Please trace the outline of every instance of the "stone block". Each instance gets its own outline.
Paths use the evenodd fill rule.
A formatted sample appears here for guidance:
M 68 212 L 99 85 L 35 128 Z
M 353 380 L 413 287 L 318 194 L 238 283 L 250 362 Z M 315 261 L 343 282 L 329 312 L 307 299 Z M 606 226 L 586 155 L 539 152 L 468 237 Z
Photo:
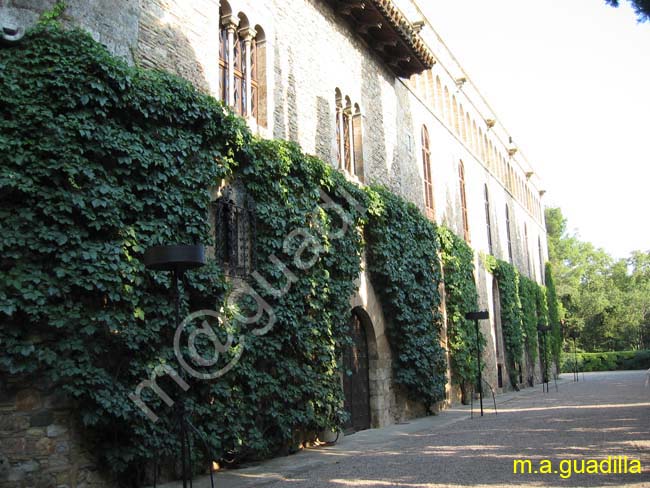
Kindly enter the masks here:
M 16 409 L 20 411 L 30 411 L 38 409 L 42 406 L 42 401 L 41 396 L 39 392 L 33 389 L 26 389 L 19 391 L 16 395 L 16 399 L 15 401 Z
M 67 427 L 59 425 L 51 425 L 47 427 L 47 436 L 50 437 L 58 437 L 64 434 L 68 431 Z
M 51 410 L 43 410 L 38 412 L 31 415 L 29 421 L 30 427 L 44 427 L 50 425 L 54 419 L 53 414 Z
M 0 415 L 0 432 L 11 433 L 22 431 L 28 428 L 30 423 L 28 417 L 23 415 Z

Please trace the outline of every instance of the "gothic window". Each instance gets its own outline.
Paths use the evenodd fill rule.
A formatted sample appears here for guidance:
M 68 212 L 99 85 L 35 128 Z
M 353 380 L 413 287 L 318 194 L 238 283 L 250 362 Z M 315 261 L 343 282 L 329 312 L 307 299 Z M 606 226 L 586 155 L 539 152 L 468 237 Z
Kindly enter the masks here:
M 506 230 L 507 240 L 508 254 L 510 263 L 514 262 L 513 261 L 512 245 L 511 232 L 510 211 L 508 205 L 506 205 Z
M 422 152 L 423 166 L 424 182 L 425 204 L 426 213 L 429 218 L 434 219 L 435 217 L 433 194 L 432 172 L 431 167 L 431 159 L 429 135 L 427 128 L 423 124 L 422 129 Z
M 527 261 L 528 273 L 529 277 L 532 278 L 532 265 L 530 257 L 529 241 L 528 236 L 527 225 L 528 224 L 524 223 L 524 234 L 525 238 L 524 241 L 526 261 Z
M 542 238 L 538 237 L 538 248 L 540 267 L 540 276 L 543 284 L 545 284 L 545 270 L 543 253 L 541 239 Z
M 213 203 L 213 208 L 215 236 L 215 258 L 223 265 L 225 273 L 232 276 L 247 276 L 255 267 L 255 256 L 256 222 L 253 203 L 241 198 L 237 199 L 235 194 L 229 187 L 222 191 L 222 196 Z M 244 203 L 238 202 L 238 200 L 244 200 Z
M 463 228 L 464 239 L 468 242 L 470 241 L 469 226 L 467 208 L 467 204 L 465 184 L 465 178 L 464 165 L 461 160 L 459 163 L 459 184 L 460 190 L 461 208 Z
M 349 97 L 345 97 L 345 106 L 344 106 L 340 90 L 336 88 L 336 137 L 337 157 L 338 167 L 348 173 L 356 176 L 363 182 L 363 159 L 362 136 L 362 118 L 360 108 L 358 104 L 352 105 Z
M 262 28 L 258 26 L 254 28 L 250 26 L 245 15 L 241 13 L 237 16 L 233 15 L 228 4 L 224 0 L 221 10 L 221 23 L 219 39 L 219 78 L 220 86 L 219 95 L 222 101 L 233 108 L 236 113 L 245 117 L 256 120 L 258 124 L 265 125 L 266 111 L 264 107 L 266 99 L 265 74 L 265 59 L 264 34 Z
M 493 255 L 493 250 L 492 231 L 491 226 L 490 207 L 489 194 L 487 185 L 485 185 L 484 188 L 485 210 L 488 247 L 489 253 Z

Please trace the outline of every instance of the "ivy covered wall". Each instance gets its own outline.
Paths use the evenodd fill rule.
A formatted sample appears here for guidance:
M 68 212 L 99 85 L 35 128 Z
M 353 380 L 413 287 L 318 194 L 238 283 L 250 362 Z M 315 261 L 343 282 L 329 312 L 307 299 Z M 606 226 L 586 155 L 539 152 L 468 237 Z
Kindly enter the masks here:
M 176 457 L 178 450 L 171 409 L 158 396 L 145 393 L 143 398 L 160 419 L 153 424 L 127 396 L 157 367 L 176 365 L 170 275 L 146 271 L 142 263 L 143 250 L 153 245 L 175 243 L 213 243 L 210 215 L 211 191 L 225 178 L 239 180 L 255 201 L 258 218 L 256 246 L 259 275 L 282 294 L 261 286 L 255 290 L 273 309 L 275 324 L 263 337 L 244 327 L 229 331 L 236 339 L 221 361 L 225 363 L 242 353 L 236 368 L 213 382 L 185 378 L 190 388 L 185 393 L 169 378 L 161 378 L 161 388 L 176 400 L 182 395 L 196 427 L 204 434 L 215 459 L 233 462 L 287 452 L 297 446 L 296 434 L 340 426 L 343 418 L 339 360 L 349 313 L 349 300 L 360 272 L 361 235 L 356 229 L 362 224 L 366 195 L 339 173 L 288 143 L 253 140 L 243 121 L 180 79 L 160 73 L 138 70 L 113 59 L 85 33 L 44 26 L 29 34 L 20 45 L 0 50 L 0 147 L 9 157 L 0 173 L 3 233 L 0 289 L 1 343 L 0 371 L 25 383 L 48 382 L 72 398 L 87 439 L 103 465 L 126 481 L 142 480 L 147 461 Z M 217 262 L 211 260 L 205 268 L 187 275 L 182 313 L 204 308 L 221 310 L 230 288 Z M 289 284 L 277 261 L 285 262 L 295 278 Z M 208 466 L 202 449 L 195 449 L 196 465 Z M 345 223 L 333 207 L 345 207 Z M 235 313 L 246 314 L 247 301 Z
M 413 399 L 423 401 L 428 407 L 445 398 L 446 368 L 447 368 L 444 351 L 440 344 L 441 315 L 439 285 L 441 281 L 441 271 L 438 255 L 439 243 L 436 226 L 425 217 L 415 205 L 404 200 L 382 187 L 369 187 L 368 192 L 370 200 L 369 221 L 365 231 L 368 247 L 368 266 L 373 284 L 381 299 L 383 308 L 389 322 L 389 338 L 394 351 L 395 381 L 406 388 Z
M 381 299 L 394 356 L 394 379 L 411 397 L 430 406 L 444 398 L 447 367 L 441 341 L 440 284 L 443 264 L 447 281 L 448 340 L 454 382 L 466 388 L 475 368 L 473 326 L 462 316 L 478 306 L 471 248 L 453 233 L 428 221 L 415 206 L 381 187 L 358 188 L 337 171 L 288 142 L 255 140 L 241 119 L 179 78 L 125 66 L 81 31 L 63 31 L 49 21 L 30 33 L 19 46 L 0 49 L 0 148 L 9 156 L 0 173 L 0 218 L 3 224 L 0 268 L 1 372 L 26 384 L 41 379 L 72 398 L 87 441 L 105 467 L 122 479 L 141 482 L 154 457 L 173 459 L 178 451 L 171 409 L 155 394 L 143 397 L 160 420 L 153 424 L 127 396 L 156 369 L 176 365 L 170 276 L 143 269 L 143 251 L 153 245 L 175 243 L 214 243 L 211 203 L 213 193 L 224 181 L 237 183 L 255 203 L 257 273 L 250 283 L 259 299 L 269 306 L 263 319 L 273 325 L 261 333 L 257 326 L 235 323 L 216 331 L 222 344 L 232 335 L 232 347 L 222 354 L 221 365 L 237 360 L 236 368 L 209 381 L 186 377 L 188 388 L 185 394 L 171 378 L 162 378 L 161 387 L 176 399 L 183 393 L 186 406 L 215 459 L 229 464 L 295 450 L 301 436 L 343 424 L 340 355 L 346 345 L 350 303 L 361 269 L 361 256 L 365 245 L 371 279 Z M 256 302 L 230 303 L 235 283 L 224 276 L 220 264 L 211 258 L 205 267 L 189 274 L 183 285 L 182 314 L 203 308 L 220 311 L 228 318 L 253 315 Z M 516 272 L 499 262 L 497 274 L 502 295 L 502 317 L 509 358 L 520 361 L 523 335 Z M 207 465 L 203 449 L 194 449 L 197 467 Z
M 453 383 L 461 388 L 463 402 L 469 402 L 468 394 L 471 390 L 472 383 L 476 383 L 477 362 L 476 355 L 477 340 L 474 322 L 466 319 L 464 314 L 478 310 L 478 296 L 474 274 L 474 252 L 465 241 L 446 228 L 440 227 L 439 231 L 446 297 L 447 329 L 447 341 L 450 358 L 451 378 Z M 484 350 L 486 342 L 484 337 L 481 333 L 478 338 L 480 351 Z

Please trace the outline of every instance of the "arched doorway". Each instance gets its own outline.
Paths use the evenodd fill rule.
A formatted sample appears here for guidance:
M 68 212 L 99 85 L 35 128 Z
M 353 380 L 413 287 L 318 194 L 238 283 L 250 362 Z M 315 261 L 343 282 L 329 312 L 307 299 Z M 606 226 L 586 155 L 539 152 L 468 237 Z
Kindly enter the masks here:
M 345 350 L 343 356 L 343 388 L 345 397 L 344 406 L 349 415 L 348 421 L 344 426 L 346 433 L 350 433 L 370 428 L 371 424 L 370 405 L 370 383 L 369 378 L 370 358 L 367 333 L 359 313 L 353 311 L 351 317 L 349 331 L 351 343 Z

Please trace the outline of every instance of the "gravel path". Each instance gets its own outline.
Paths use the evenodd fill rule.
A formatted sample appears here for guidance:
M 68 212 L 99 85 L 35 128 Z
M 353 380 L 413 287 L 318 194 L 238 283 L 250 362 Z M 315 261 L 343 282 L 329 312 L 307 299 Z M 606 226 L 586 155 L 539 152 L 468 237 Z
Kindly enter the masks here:
M 267 488 L 378 487 L 430 488 L 468 486 L 613 486 L 650 487 L 650 389 L 644 387 L 645 373 L 641 371 L 588 373 L 575 384 L 571 375 L 565 375 L 557 393 L 552 383 L 550 394 L 542 393 L 541 386 L 499 397 L 498 415 L 487 409 L 488 415 L 470 420 L 467 407 L 454 408 L 438 416 L 413 422 L 408 425 L 361 432 L 344 438 L 338 445 L 330 448 L 308 450 L 296 455 L 268 462 L 253 468 L 219 474 L 216 478 L 217 488 L 261 486 Z M 567 478 L 561 478 L 560 460 L 604 459 L 608 456 L 627 456 L 641 461 L 641 474 L 573 474 Z M 514 458 L 533 460 L 533 470 L 537 469 L 539 460 L 550 459 L 557 474 L 513 474 Z M 210 487 L 208 478 L 194 483 L 195 487 Z M 563 466 L 566 474 L 568 461 Z

